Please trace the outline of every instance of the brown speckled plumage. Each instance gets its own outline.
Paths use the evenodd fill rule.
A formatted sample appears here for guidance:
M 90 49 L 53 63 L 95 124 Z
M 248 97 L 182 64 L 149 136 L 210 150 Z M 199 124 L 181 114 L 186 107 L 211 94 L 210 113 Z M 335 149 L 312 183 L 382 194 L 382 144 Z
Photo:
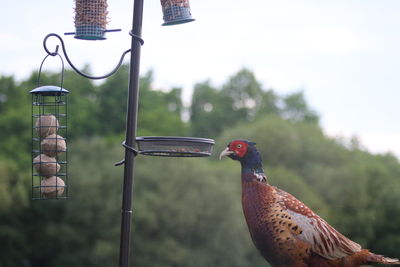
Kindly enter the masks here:
M 220 156 L 227 156 L 242 163 L 242 202 L 243 210 L 250 234 L 255 245 L 265 259 L 274 266 L 285 267 L 354 267 L 369 263 L 392 264 L 400 264 L 399 260 L 387 258 L 373 253 L 342 235 L 303 203 L 290 194 L 273 186 L 269 185 L 263 170 L 260 156 L 253 143 L 241 139 L 230 143 L 227 149 L 222 152 Z

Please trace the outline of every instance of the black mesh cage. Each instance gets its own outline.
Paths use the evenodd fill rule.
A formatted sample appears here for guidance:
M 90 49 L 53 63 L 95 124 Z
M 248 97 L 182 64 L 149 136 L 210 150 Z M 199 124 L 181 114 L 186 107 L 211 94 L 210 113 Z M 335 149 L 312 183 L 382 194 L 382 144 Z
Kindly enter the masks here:
M 53 86 L 43 86 L 30 91 L 32 98 L 32 199 L 63 199 L 68 197 L 68 184 L 67 165 L 68 161 L 67 154 L 67 96 L 69 92 L 61 87 Z

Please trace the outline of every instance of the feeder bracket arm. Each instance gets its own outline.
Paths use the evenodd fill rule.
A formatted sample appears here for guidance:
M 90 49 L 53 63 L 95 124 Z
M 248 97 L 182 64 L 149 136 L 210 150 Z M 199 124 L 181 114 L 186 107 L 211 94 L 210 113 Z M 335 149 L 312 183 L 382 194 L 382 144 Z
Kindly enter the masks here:
M 131 52 L 131 48 L 123 52 L 121 56 L 119 61 L 114 69 L 108 73 L 104 75 L 100 76 L 93 76 L 85 73 L 81 71 L 76 67 L 74 65 L 68 56 L 66 49 L 65 44 L 63 40 L 58 34 L 52 33 L 46 36 L 43 41 L 43 45 L 44 49 L 48 55 L 53 56 L 54 56 L 58 55 L 59 45 L 57 45 L 55 51 L 53 52 L 50 51 L 47 46 L 47 40 L 51 37 L 56 37 L 60 42 L 64 56 L 68 63 L 75 72 L 84 77 L 90 79 L 95 80 L 108 78 L 109 77 L 116 73 L 122 64 L 125 56 L 130 52 Z M 137 39 L 143 46 L 144 42 L 143 39 L 136 35 L 131 32 L 129 33 L 133 38 Z

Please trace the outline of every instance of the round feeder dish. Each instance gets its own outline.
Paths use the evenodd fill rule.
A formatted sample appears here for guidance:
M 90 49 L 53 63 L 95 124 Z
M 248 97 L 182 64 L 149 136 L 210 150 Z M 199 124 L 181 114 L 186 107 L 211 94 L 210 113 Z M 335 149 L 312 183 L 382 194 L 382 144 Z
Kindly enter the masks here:
M 65 95 L 69 93 L 69 91 L 65 89 L 58 86 L 47 85 L 45 86 L 38 87 L 30 91 L 31 94 L 47 96 L 54 96 Z
M 202 138 L 186 137 L 137 137 L 136 141 L 140 154 L 154 156 L 177 157 L 206 157 L 211 155 L 212 151 L 215 141 L 211 139 Z

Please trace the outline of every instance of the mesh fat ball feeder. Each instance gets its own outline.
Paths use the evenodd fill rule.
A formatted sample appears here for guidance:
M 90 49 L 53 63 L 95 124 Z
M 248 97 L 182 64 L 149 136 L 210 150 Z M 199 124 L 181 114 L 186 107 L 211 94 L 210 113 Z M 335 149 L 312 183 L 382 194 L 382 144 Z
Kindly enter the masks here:
M 67 96 L 69 91 L 61 87 L 55 86 L 41 86 L 30 91 L 32 98 L 32 199 L 64 199 L 68 197 L 67 152 L 66 140 L 67 134 Z
M 57 38 L 61 45 L 64 57 L 74 71 L 84 77 L 91 79 L 105 79 L 117 72 L 121 65 L 125 56 L 130 52 L 130 62 L 126 124 L 126 140 L 122 143 L 125 148 L 124 159 L 114 165 L 124 165 L 124 175 L 122 193 L 121 224 L 119 261 L 119 267 L 129 267 L 129 263 L 133 198 L 134 163 L 136 156 L 141 155 L 172 157 L 205 157 L 211 155 L 214 143 L 212 139 L 189 137 L 168 137 L 164 136 L 154 137 L 137 137 L 137 115 L 139 99 L 139 75 L 141 46 L 145 43 L 141 37 L 143 14 L 143 0 L 134 0 L 132 30 L 128 33 L 131 37 L 131 48 L 123 52 L 115 68 L 107 74 L 100 76 L 95 76 L 84 73 L 74 66 L 68 56 L 63 39 L 55 33 L 48 34 L 44 39 L 43 43 L 44 49 L 48 54 L 45 59 L 49 56 L 58 56 L 62 59 L 58 52 L 59 46 L 58 44 L 54 52 L 47 47 L 47 40 L 52 37 Z M 62 81 L 61 87 L 47 86 L 37 88 L 29 92 L 33 95 L 32 106 L 32 191 L 38 191 L 38 197 L 31 197 L 35 199 L 61 198 L 66 195 L 68 190 L 66 170 L 67 164 L 66 131 L 67 103 L 66 98 L 68 91 L 62 88 Z M 106 30 L 107 18 L 107 5 L 106 0 L 75 0 L 75 22 L 76 32 L 65 33 L 65 35 L 75 35 L 75 39 L 88 40 L 105 40 L 104 33 L 118 30 Z M 175 25 L 189 22 L 195 20 L 191 17 L 189 0 L 161 0 L 164 21 L 163 25 Z M 40 120 L 37 124 L 35 120 Z

